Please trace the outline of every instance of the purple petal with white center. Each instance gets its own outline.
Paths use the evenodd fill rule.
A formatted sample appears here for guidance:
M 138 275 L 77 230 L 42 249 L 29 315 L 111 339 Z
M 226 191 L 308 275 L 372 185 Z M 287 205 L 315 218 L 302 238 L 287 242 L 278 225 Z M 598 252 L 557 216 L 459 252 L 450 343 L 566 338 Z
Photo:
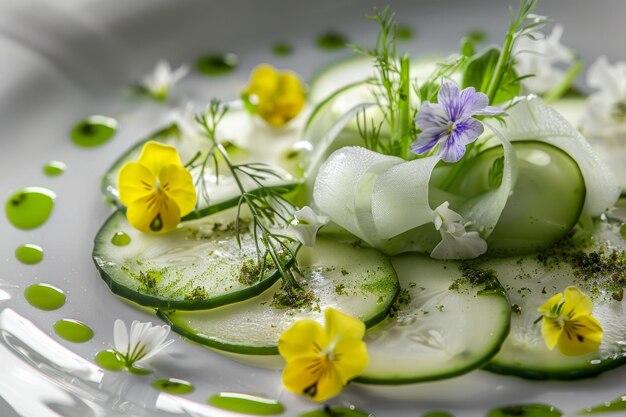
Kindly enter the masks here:
M 441 128 L 440 127 L 448 124 L 449 120 L 448 116 L 445 112 L 442 106 L 438 104 L 433 104 L 429 102 L 424 102 L 421 107 L 419 112 L 415 120 L 416 124 L 423 131 L 435 127 Z
M 488 106 L 489 102 L 488 97 L 482 93 L 477 93 L 474 87 L 468 87 L 460 92 L 457 98 L 458 105 L 457 103 L 454 109 L 458 108 L 457 112 L 453 120 L 458 121 L 468 118 L 479 112 L 483 109 Z
M 459 104 L 459 89 L 457 85 L 450 82 L 445 82 L 441 87 L 438 94 L 438 104 L 442 106 L 445 110 L 450 121 L 455 121 L 457 116 L 460 112 Z
M 439 143 L 443 141 L 447 141 L 449 138 L 449 130 L 445 127 L 432 127 L 422 132 L 415 141 L 411 144 L 411 148 L 412 152 L 419 155 L 428 152 L 434 148 Z
M 468 118 L 456 124 L 452 133 L 449 141 L 453 141 L 462 145 L 466 145 L 475 141 L 484 131 L 484 125 L 477 120 L 472 118 Z
M 439 150 L 440 155 L 442 160 L 449 163 L 454 163 L 458 161 L 462 158 L 464 154 L 466 149 L 464 144 L 458 142 L 452 139 L 450 139 L 443 142 Z

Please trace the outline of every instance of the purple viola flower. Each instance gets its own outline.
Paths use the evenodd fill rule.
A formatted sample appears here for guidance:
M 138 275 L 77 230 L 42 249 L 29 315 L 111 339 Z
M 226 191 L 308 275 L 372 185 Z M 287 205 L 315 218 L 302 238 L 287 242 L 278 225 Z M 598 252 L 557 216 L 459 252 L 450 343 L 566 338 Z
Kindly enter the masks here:
M 462 158 L 468 144 L 476 140 L 485 131 L 482 123 L 471 116 L 491 116 L 504 114 L 504 110 L 498 107 L 488 106 L 489 102 L 488 97 L 484 94 L 476 91 L 472 86 L 459 91 L 458 85 L 451 82 L 445 82 L 438 93 L 438 103 L 434 104 L 429 102 L 423 103 L 415 121 L 421 132 L 411 146 L 412 153 L 421 154 L 428 152 L 439 145 L 438 154 L 444 162 L 456 162 Z

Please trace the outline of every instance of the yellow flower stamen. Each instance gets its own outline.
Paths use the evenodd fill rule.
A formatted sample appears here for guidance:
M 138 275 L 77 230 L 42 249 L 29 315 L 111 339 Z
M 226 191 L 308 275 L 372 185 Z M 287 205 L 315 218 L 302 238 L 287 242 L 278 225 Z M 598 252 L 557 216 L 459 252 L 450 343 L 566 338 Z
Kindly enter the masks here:
M 307 395 L 315 401 L 324 401 L 337 395 L 349 381 L 361 373 L 366 366 L 368 359 L 366 346 L 362 339 L 365 332 L 365 326 L 361 321 L 354 318 L 333 308 L 328 308 L 325 312 L 325 327 L 315 321 L 306 319 L 298 321 L 281 335 L 278 345 L 279 352 L 287 363 L 283 373 L 283 384 L 289 390 L 296 393 Z
M 305 98 L 305 92 L 303 83 L 293 71 L 280 71 L 269 65 L 263 64 L 258 66 L 252 71 L 249 82 L 242 93 L 242 97 L 249 111 L 259 116 L 274 127 L 281 127 L 299 114 L 304 106 Z
M 145 144 L 138 161 L 126 163 L 120 171 L 118 180 L 120 196 L 120 200 L 127 208 L 127 219 L 132 226 L 143 232 L 162 233 L 175 229 L 180 221 L 181 217 L 191 212 L 196 204 L 196 192 L 191 175 L 187 169 L 183 166 L 176 148 L 151 141 Z
M 562 354 L 570 356 L 584 355 L 596 351 L 600 346 L 603 334 L 603 330 L 599 322 L 592 315 L 593 304 L 590 298 L 576 287 L 570 286 L 565 289 L 564 293 L 557 294 L 552 297 L 537 310 L 543 315 L 542 334 L 548 348 L 552 350 L 556 345 Z

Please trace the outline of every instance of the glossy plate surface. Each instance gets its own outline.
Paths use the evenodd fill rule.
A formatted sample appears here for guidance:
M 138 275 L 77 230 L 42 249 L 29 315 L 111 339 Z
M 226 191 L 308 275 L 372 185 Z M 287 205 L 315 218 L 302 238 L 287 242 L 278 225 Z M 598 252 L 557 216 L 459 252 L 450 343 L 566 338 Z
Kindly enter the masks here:
M 371 43 L 377 28 L 363 17 L 371 12 L 374 1 L 344 0 L 297 2 L 286 0 L 257 1 L 127 0 L 106 1 L 86 0 L 0 0 L 0 55 L 3 61 L 0 82 L 0 193 L 3 204 L 14 191 L 31 185 L 52 189 L 58 197 L 50 220 L 34 230 L 18 230 L 0 215 L 0 417 L 233 416 L 207 405 L 208 398 L 222 390 L 265 395 L 283 402 L 290 417 L 318 406 L 281 389 L 280 371 L 246 366 L 172 335 L 176 342 L 154 362 L 156 374 L 145 377 L 103 371 L 92 362 L 95 354 L 111 345 L 114 320 L 159 320 L 112 295 L 93 265 L 91 255 L 93 237 L 112 209 L 101 201 L 100 178 L 110 164 L 130 145 L 165 123 L 167 113 L 189 101 L 205 104 L 212 96 L 233 100 L 255 65 L 264 62 L 296 70 L 308 79 L 322 66 L 349 53 L 320 51 L 315 45 L 316 37 L 328 30 L 343 31 L 353 42 Z M 445 410 L 457 416 L 480 417 L 495 406 L 517 403 L 550 403 L 569 413 L 624 395 L 625 368 L 592 379 L 573 382 L 532 382 L 478 371 L 453 380 L 402 387 L 371 388 L 354 384 L 330 403 L 340 406 L 355 406 L 381 416 L 418 416 L 429 410 Z M 456 50 L 459 38 L 469 29 L 484 28 L 495 43 L 501 36 L 508 21 L 508 2 L 493 0 L 479 2 L 406 1 L 390 1 L 400 23 L 414 27 L 415 39 L 401 45 L 414 53 L 432 54 Z M 603 53 L 612 61 L 626 58 L 623 44 L 626 4 L 622 1 L 553 0 L 541 5 L 537 11 L 565 24 L 564 43 L 577 49 L 588 63 Z M 229 75 L 209 78 L 193 73 L 178 86 L 169 104 L 159 104 L 133 97 L 123 88 L 150 71 L 158 59 L 165 58 L 174 64 L 191 63 L 206 52 L 236 52 L 241 66 Z M 112 140 L 98 147 L 80 149 L 69 140 L 69 131 L 76 122 L 91 114 L 106 114 L 118 118 L 121 129 Z M 29 306 L 22 294 L 26 287 L 42 281 L 64 289 L 67 303 L 59 310 L 42 311 Z M 94 329 L 94 338 L 82 344 L 62 340 L 52 331 L 55 322 L 63 318 L 79 320 Z M 154 379 L 171 377 L 190 381 L 197 389 L 184 397 L 161 393 L 150 386 Z M 15 258 L 15 249 L 25 243 L 42 246 L 43 260 L 34 266 L 21 263 Z M 68 171 L 59 176 L 45 176 L 42 169 L 50 159 L 65 162 Z M 280 40 L 293 44 L 294 53 L 287 57 L 272 56 L 271 47 Z

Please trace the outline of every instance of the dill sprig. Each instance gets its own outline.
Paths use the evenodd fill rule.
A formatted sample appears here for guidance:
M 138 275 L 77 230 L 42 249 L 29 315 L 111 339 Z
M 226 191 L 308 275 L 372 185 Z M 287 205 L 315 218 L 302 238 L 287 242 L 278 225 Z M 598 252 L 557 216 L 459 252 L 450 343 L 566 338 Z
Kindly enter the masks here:
M 368 80 L 377 103 L 383 114 L 383 120 L 377 123 L 373 118 L 368 121 L 365 111 L 357 118 L 359 132 L 364 141 L 365 146 L 369 149 L 389 155 L 394 155 L 409 159 L 409 146 L 415 136 L 413 118 L 415 111 L 411 108 L 410 99 L 411 82 L 410 75 L 410 60 L 408 54 L 398 58 L 396 44 L 398 27 L 395 21 L 395 15 L 386 8 L 382 12 L 375 9 L 375 14 L 368 17 L 379 24 L 380 30 L 373 48 L 369 49 L 356 45 L 351 45 L 356 51 L 369 57 L 373 60 L 377 75 Z M 384 124 L 388 129 L 388 134 L 381 134 Z
M 241 247 L 241 236 L 243 224 L 250 225 L 256 249 L 257 261 L 261 267 L 261 273 L 270 265 L 278 271 L 284 283 L 283 290 L 289 293 L 301 293 L 302 289 L 295 275 L 300 273 L 295 256 L 301 245 L 293 237 L 279 232 L 285 229 L 293 218 L 296 207 L 282 195 L 284 188 L 267 186 L 269 180 L 283 176 L 270 165 L 256 162 L 236 164 L 231 159 L 226 149 L 217 139 L 217 127 L 228 110 L 228 106 L 216 99 L 212 100 L 205 113 L 196 116 L 196 121 L 202 128 L 211 145 L 206 155 L 199 162 L 195 156 L 193 164 L 201 170 L 198 182 L 201 192 L 207 193 L 203 184 L 204 170 L 212 164 L 217 181 L 219 181 L 219 166 L 221 161 L 234 181 L 240 193 L 235 220 L 235 232 L 238 243 Z M 243 209 L 248 211 L 251 218 L 250 222 L 244 220 Z

